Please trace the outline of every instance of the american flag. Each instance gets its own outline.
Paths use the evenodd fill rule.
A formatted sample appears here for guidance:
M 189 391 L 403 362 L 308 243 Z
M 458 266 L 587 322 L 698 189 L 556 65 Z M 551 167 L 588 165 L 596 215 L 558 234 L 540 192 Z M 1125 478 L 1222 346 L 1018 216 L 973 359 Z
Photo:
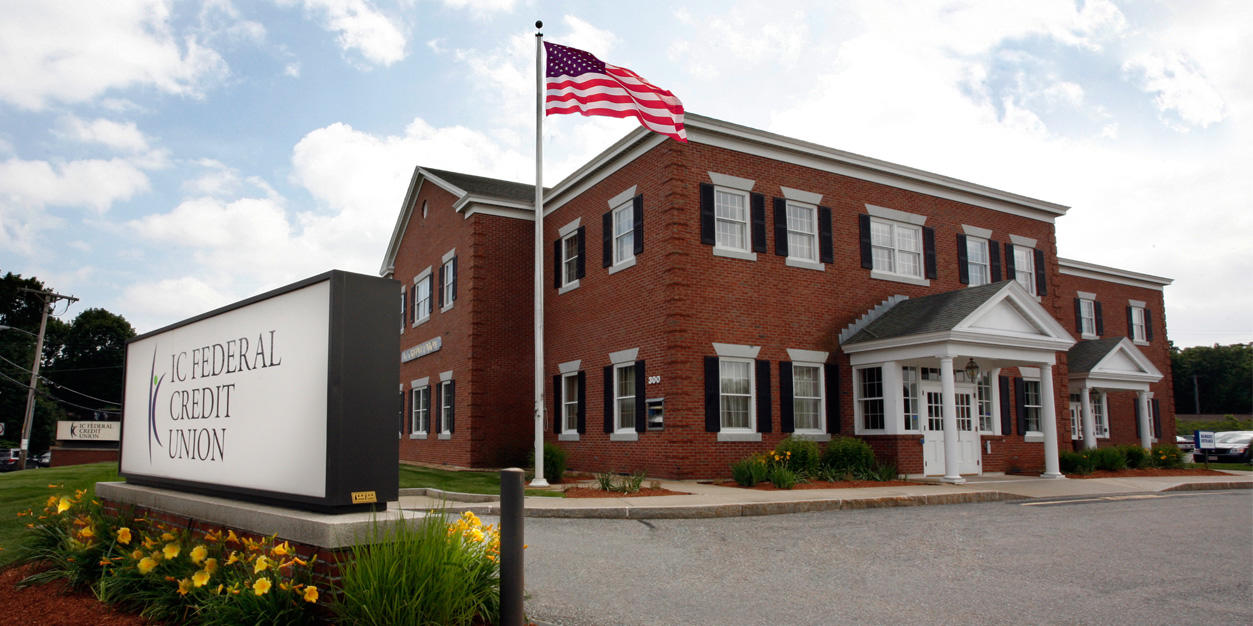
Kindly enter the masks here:
M 644 127 L 682 142 L 687 141 L 684 125 L 684 110 L 681 102 L 669 91 L 657 87 L 630 70 L 605 63 L 588 52 L 544 41 L 547 57 L 545 115 L 576 113 L 586 116 L 599 115 L 615 117 L 636 117 Z

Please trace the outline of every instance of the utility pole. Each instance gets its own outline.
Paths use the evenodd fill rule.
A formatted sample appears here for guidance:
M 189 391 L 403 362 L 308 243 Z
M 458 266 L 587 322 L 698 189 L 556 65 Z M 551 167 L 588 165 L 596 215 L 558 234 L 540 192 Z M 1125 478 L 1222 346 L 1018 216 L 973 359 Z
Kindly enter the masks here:
M 1192 377 L 1194 385 L 1194 414 L 1200 415 L 1199 404 L 1199 394 L 1198 375 L 1194 374 L 1193 373 Z
M 20 451 L 18 464 L 22 469 L 26 469 L 35 402 L 36 387 L 38 379 L 47 320 L 53 305 L 59 300 L 64 299 L 71 303 L 79 300 L 71 296 L 67 296 L 48 291 L 38 291 L 24 287 L 22 291 L 40 294 L 43 300 L 42 313 L 40 327 L 37 337 L 26 407 L 20 444 Z

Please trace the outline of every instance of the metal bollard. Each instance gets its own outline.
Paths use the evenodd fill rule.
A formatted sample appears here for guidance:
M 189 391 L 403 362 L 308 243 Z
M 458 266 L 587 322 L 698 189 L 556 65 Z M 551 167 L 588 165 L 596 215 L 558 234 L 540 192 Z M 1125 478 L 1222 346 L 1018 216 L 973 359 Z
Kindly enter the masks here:
M 524 565 L 523 558 L 524 537 L 523 518 L 523 493 L 524 471 L 517 468 L 505 468 L 500 472 L 500 503 L 500 623 L 504 626 L 521 626 L 523 622 Z

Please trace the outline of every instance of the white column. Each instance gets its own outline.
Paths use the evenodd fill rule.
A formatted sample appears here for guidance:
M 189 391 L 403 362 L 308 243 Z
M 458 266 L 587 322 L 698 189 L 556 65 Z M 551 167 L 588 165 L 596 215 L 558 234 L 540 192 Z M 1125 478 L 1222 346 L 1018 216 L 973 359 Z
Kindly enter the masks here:
M 883 387 L 885 422 L 885 430 L 887 434 L 900 434 L 904 432 L 903 418 L 904 414 L 904 406 L 902 372 L 899 363 L 890 361 L 881 365 Z
M 1082 429 L 1084 445 L 1085 449 L 1092 449 L 1097 447 L 1095 435 L 1095 428 L 1094 417 L 1091 404 L 1090 391 L 1087 386 L 1083 386 L 1079 389 L 1081 401 L 1081 411 Z
M 951 483 L 965 483 L 959 472 L 959 452 L 955 394 L 955 380 L 953 368 L 953 357 L 941 357 L 942 415 L 942 421 L 944 436 L 944 463 L 945 473 L 941 481 Z
M 1041 477 L 1048 478 L 1065 478 L 1060 472 L 1057 425 L 1052 365 L 1048 363 L 1040 363 L 1041 406 L 1041 424 L 1044 440 L 1044 452 L 1045 470 Z
M 1137 401 L 1139 405 L 1140 437 L 1140 445 L 1147 450 L 1151 449 L 1152 427 L 1152 420 L 1150 410 L 1149 393 L 1145 391 L 1137 391 Z
M 1107 397 L 1107 391 L 1100 389 L 1098 393 L 1100 400 L 1101 411 L 1104 419 L 1104 435 L 1109 438 L 1111 425 L 1111 419 Z

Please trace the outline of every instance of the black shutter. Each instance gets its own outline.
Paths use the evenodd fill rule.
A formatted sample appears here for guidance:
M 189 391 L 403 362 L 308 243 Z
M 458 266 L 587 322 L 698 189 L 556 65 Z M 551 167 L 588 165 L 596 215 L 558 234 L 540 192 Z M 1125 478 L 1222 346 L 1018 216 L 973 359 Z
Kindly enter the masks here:
M 638 434 L 646 431 L 646 399 L 645 360 L 636 360 L 635 365 L 635 429 Z
M 1025 381 L 1020 377 L 1014 377 L 1015 404 L 1015 410 L 1017 415 L 1018 435 L 1024 435 L 1027 431 L 1027 425 L 1025 401 Z
M 792 362 L 782 361 L 779 363 L 780 417 L 780 432 L 787 433 L 794 432 L 794 399 Z
M 576 279 L 582 279 L 585 275 L 585 258 L 586 254 L 585 235 L 585 226 L 580 226 L 577 230 L 577 246 Z
M 562 257 L 563 239 L 559 237 L 554 243 L 554 277 L 553 284 L 554 288 L 560 288 L 562 285 Z
M 1014 244 L 1007 242 L 1004 244 L 1005 270 L 1005 278 L 1008 280 L 1016 280 L 1016 270 L 1014 256 Z
M 400 395 L 399 430 L 403 435 L 406 431 L 405 425 L 407 421 L 405 418 L 408 412 L 407 408 L 410 406 L 412 401 L 407 398 L 412 392 L 407 392 L 402 388 Z
M 923 226 L 922 230 L 924 249 L 924 265 L 925 277 L 929 279 L 933 279 L 937 277 L 937 264 L 935 244 L 935 233 L 933 228 Z
M 1001 435 L 1008 435 L 1012 434 L 1012 420 L 1011 409 L 1010 386 L 1010 378 L 1006 376 L 999 376 L 998 378 L 1001 421 Z
M 1093 304 L 1094 309 L 1095 325 L 1096 335 L 1101 336 L 1104 334 L 1102 309 L 1100 301 L 1094 301 Z
M 1160 403 L 1159 399 L 1153 398 L 1151 401 L 1151 408 L 1153 423 L 1154 437 L 1160 439 L 1161 437 L 1161 426 Z
M 752 239 L 751 248 L 754 252 L 767 253 L 766 224 L 764 194 L 754 193 L 750 196 L 751 237 Z
M 957 238 L 958 275 L 960 284 L 969 284 L 970 281 L 969 276 L 967 238 L 965 234 L 958 233 Z
M 441 307 L 445 305 L 443 293 L 444 291 L 443 287 L 445 280 L 445 267 L 442 263 L 439 267 L 437 290 L 435 294 L 432 294 L 432 309 L 437 308 L 433 305 L 436 303 Z
M 833 263 L 832 214 L 830 207 L 818 206 L 819 261 L 823 263 Z
M 1145 341 L 1153 341 L 1152 318 L 1150 309 L 1146 308 L 1143 311 L 1145 331 Z
M 583 435 L 586 431 L 586 379 L 585 372 L 581 370 L 577 373 L 578 389 L 577 416 L 577 432 Z
M 1134 324 L 1133 307 L 1129 305 L 1126 308 L 1126 319 L 1127 325 L 1126 336 L 1129 338 L 1134 339 Z
M 720 432 L 719 394 L 720 388 L 720 375 L 719 358 L 715 356 L 705 356 L 704 360 L 705 412 L 705 428 L 707 432 Z
M 867 214 L 858 214 L 859 226 L 859 238 L 861 267 L 865 269 L 873 269 L 873 260 L 871 248 L 871 239 L 870 216 Z
M 633 253 L 638 255 L 643 253 L 644 245 L 643 210 L 643 197 L 641 193 L 633 199 Z
M 757 432 L 766 433 L 772 432 L 772 411 L 770 373 L 770 362 L 766 360 L 755 360 L 756 374 L 756 394 Z
M 781 256 L 787 256 L 789 253 L 787 234 L 786 201 L 785 198 L 773 198 L 775 250 L 776 255 Z
M 562 375 L 558 374 L 553 376 L 553 402 L 554 410 L 553 415 L 553 432 L 560 435 L 562 431 L 563 413 L 563 386 Z
M 455 381 L 449 380 L 447 385 L 449 409 L 447 430 L 451 435 L 454 431 L 455 423 Z
M 1000 282 L 1002 278 L 1000 251 L 998 244 L 994 241 L 989 240 L 988 245 L 991 278 L 991 282 Z
M 402 285 L 402 320 L 401 329 L 402 331 L 409 321 L 409 312 L 411 308 L 409 304 L 409 293 L 404 285 Z M 416 288 L 411 291 L 416 296 Z
M 428 416 L 434 414 L 433 418 L 428 417 L 432 425 L 428 432 L 438 433 L 442 432 L 442 420 L 441 385 L 436 384 L 431 387 L 430 395 L 432 404 L 435 410 L 428 409 Z
M 613 235 L 612 210 L 602 215 L 602 267 L 609 268 L 613 261 L 613 252 L 612 247 Z
M 715 242 L 715 233 L 714 190 L 713 185 L 706 183 L 700 183 L 699 191 L 700 234 L 701 244 L 713 245 Z
M 838 362 L 829 362 L 824 367 L 827 432 L 832 434 L 841 432 L 841 407 L 839 389 L 839 377 Z
M 1042 296 L 1047 296 L 1047 274 L 1045 264 L 1045 259 L 1043 251 L 1039 249 L 1034 249 L 1035 271 L 1035 278 L 1037 289 L 1037 295 Z
M 604 367 L 604 432 L 609 433 L 613 433 L 615 429 L 614 418 L 614 365 Z
M 459 281 L 458 261 L 458 257 L 454 256 L 451 260 L 451 276 L 450 283 L 451 289 L 450 300 L 455 301 L 457 297 L 457 285 Z
M 1135 430 L 1137 439 L 1142 438 L 1141 415 L 1141 405 L 1138 395 L 1134 398 Z
M 1083 333 L 1082 314 L 1082 299 L 1077 297 L 1074 300 L 1074 308 L 1076 327 L 1076 331 L 1081 334 Z

